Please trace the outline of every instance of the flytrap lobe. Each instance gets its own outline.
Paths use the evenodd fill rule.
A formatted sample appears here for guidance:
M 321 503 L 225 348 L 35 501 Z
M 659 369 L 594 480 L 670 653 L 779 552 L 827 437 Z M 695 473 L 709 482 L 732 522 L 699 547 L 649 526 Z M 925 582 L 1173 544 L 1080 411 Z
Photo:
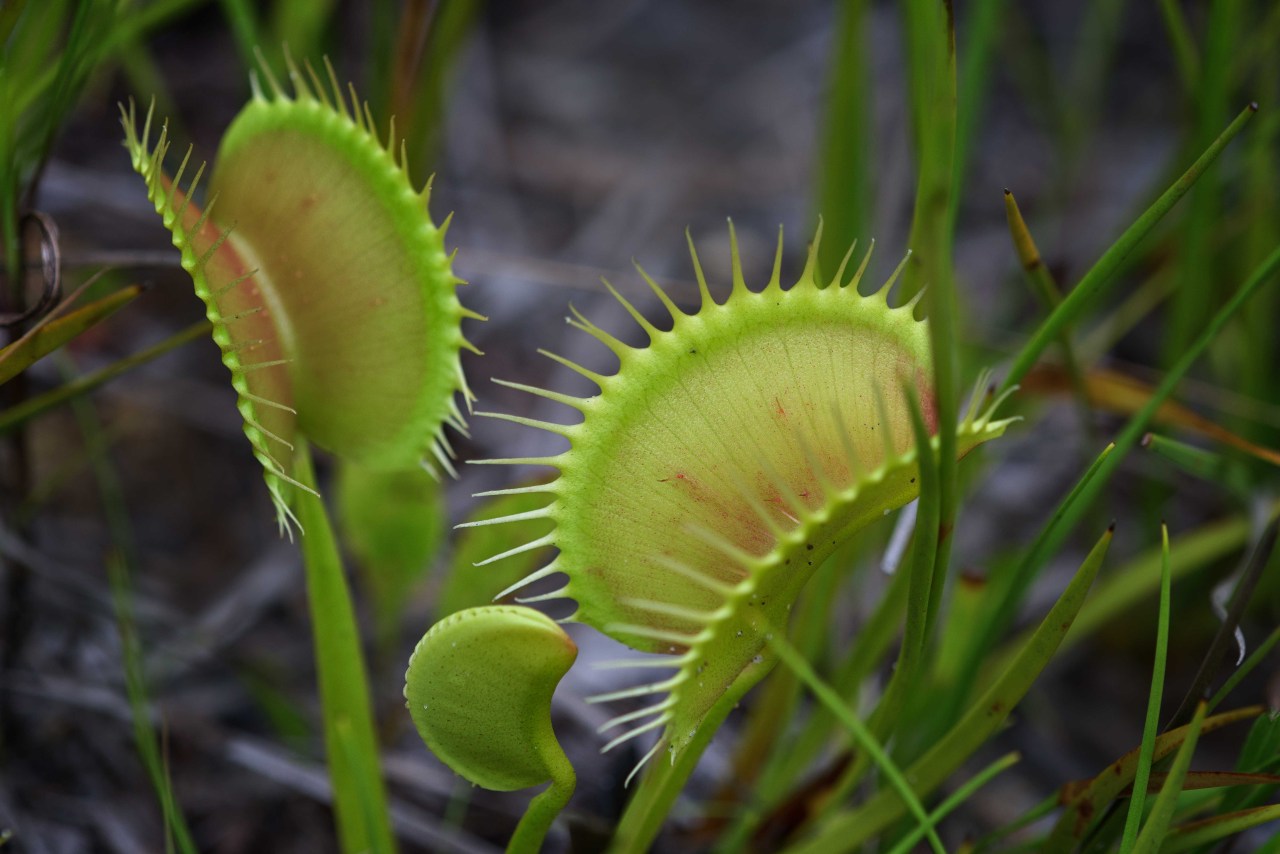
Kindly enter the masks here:
M 613 375 L 600 375 L 553 354 L 545 354 L 595 382 L 599 395 L 577 398 L 526 386 L 502 383 L 567 405 L 582 414 L 578 424 L 552 424 L 499 413 L 478 413 L 545 429 L 570 440 L 569 450 L 548 458 L 481 462 L 547 464 L 560 472 L 551 483 L 511 491 L 545 491 L 550 501 L 539 510 L 473 524 L 495 524 L 525 518 L 547 518 L 555 524 L 550 534 L 490 560 L 545 545 L 558 548 L 558 556 L 512 589 L 560 572 L 568 578 L 562 589 L 536 599 L 569 598 L 578 604 L 573 617 L 638 650 L 663 654 L 619 663 L 654 669 L 663 677 L 594 700 L 650 697 L 651 703 L 613 719 L 601 731 L 619 732 L 605 750 L 648 731 L 663 731 L 649 756 L 663 746 L 675 755 L 693 739 L 712 706 L 731 692 L 738 697 L 773 666 L 767 635 L 786 630 L 788 612 L 809 575 L 851 533 L 918 496 L 918 466 L 911 411 L 921 412 L 936 453 L 937 429 L 927 322 L 913 317 L 915 301 L 892 307 L 887 296 L 897 273 L 869 297 L 857 290 L 871 252 L 852 275 L 845 277 L 853 249 L 825 288 L 814 278 L 820 229 L 798 282 L 785 288 L 780 279 L 781 238 L 771 277 L 761 291 L 746 286 L 732 226 L 732 291 L 722 303 L 713 298 L 690 240 L 701 303 L 694 313 L 683 312 L 652 279 L 640 271 L 673 320 L 670 331 L 662 331 L 613 290 L 614 294 L 650 339 L 646 346 L 630 347 L 575 312 L 569 324 L 597 338 L 621 363 Z M 985 405 L 979 393 L 957 429 L 959 454 L 1001 434 L 1009 422 L 993 420 L 999 400 Z
M 293 442 L 300 435 L 341 457 L 373 468 L 425 467 L 455 473 L 445 425 L 466 433 L 459 394 L 469 409 L 473 398 L 462 372 L 460 350 L 476 350 L 461 333 L 462 318 L 484 319 L 459 304 L 451 255 L 443 247 L 447 225 L 434 226 L 427 212 L 431 184 L 415 190 L 393 122 L 384 140 L 379 137 L 370 111 L 351 88 L 344 92 L 326 60 L 327 87 L 308 64 L 304 74 L 290 62 L 291 96 L 264 66 L 265 93 L 254 79 L 254 96 L 224 134 L 202 208 L 193 197 L 206 170 L 193 166 L 189 147 L 172 179 L 162 168 L 171 143 L 166 126 L 152 142 L 150 109 L 140 132 L 132 105 L 122 116 L 128 150 L 203 302 L 236 391 L 246 434 L 261 465 L 283 529 L 293 521 L 288 501 L 293 480 Z

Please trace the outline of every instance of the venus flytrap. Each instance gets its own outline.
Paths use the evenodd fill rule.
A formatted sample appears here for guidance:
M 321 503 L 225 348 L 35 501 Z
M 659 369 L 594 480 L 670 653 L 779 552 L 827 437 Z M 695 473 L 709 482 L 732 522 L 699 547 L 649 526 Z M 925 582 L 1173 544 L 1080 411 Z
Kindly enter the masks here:
M 482 606 L 457 612 L 436 623 L 419 642 L 407 666 L 405 694 L 407 706 L 423 741 L 449 766 L 475 784 L 500 792 L 551 784 L 531 802 L 510 843 L 511 851 L 537 851 L 558 812 L 568 803 L 577 782 L 574 770 L 555 737 L 550 718 L 550 706 L 555 687 L 576 659 L 577 647 L 557 623 L 534 609 L 518 606 Z
M 127 148 L 203 302 L 237 394 L 246 434 L 262 467 L 283 529 L 290 523 L 289 488 L 299 486 L 290 460 L 294 437 L 300 434 L 338 456 L 378 469 L 417 466 L 453 473 L 452 450 L 443 426 L 466 431 L 457 396 L 472 400 L 458 357 L 463 349 L 475 350 L 460 331 L 460 320 L 480 317 L 459 304 L 454 290 L 460 284 L 443 244 L 448 222 L 437 228 L 426 213 L 431 182 L 417 190 L 408 176 L 392 124 L 385 141 L 378 138 L 371 113 L 352 91 L 345 93 L 328 65 L 329 89 L 311 69 L 291 67 L 292 97 L 266 69 L 267 91 L 255 84 L 254 97 L 224 135 L 203 211 L 193 197 L 205 171 L 202 164 L 184 186 L 191 155 L 190 147 L 172 179 L 162 169 L 171 142 L 165 127 L 152 143 L 150 111 L 140 133 L 132 107 L 124 116 Z
M 653 731 L 659 735 L 632 775 L 659 750 L 668 754 L 645 779 L 614 841 L 620 851 L 647 847 L 701 751 L 733 705 L 769 672 L 777 659 L 769 639 L 787 631 L 790 607 L 815 568 L 855 531 L 918 495 L 919 447 L 912 432 L 911 411 L 918 410 L 925 446 L 938 453 L 927 324 L 913 316 L 915 300 L 894 308 L 887 299 L 896 274 L 871 296 L 857 291 L 870 253 L 846 276 L 852 248 L 828 287 L 815 278 L 820 231 L 798 282 L 787 288 L 781 283 L 781 243 L 769 282 L 759 291 L 745 284 L 732 227 L 733 275 L 731 294 L 722 302 L 713 298 L 691 243 L 701 302 L 697 312 L 684 313 L 652 279 L 640 272 L 671 316 L 672 329 L 663 332 L 623 298 L 613 293 L 649 337 L 648 345 L 631 348 L 575 311 L 569 324 L 595 337 L 619 358 L 619 369 L 607 377 L 549 353 L 545 354 L 596 383 L 601 393 L 582 399 L 527 386 L 505 384 L 564 404 L 582 415 L 576 424 L 547 423 L 500 413 L 481 413 L 549 431 L 570 440 L 570 449 L 554 457 L 479 461 L 490 463 L 551 465 L 560 472 L 554 481 L 507 490 L 550 498 L 540 507 L 464 527 L 543 519 L 555 525 L 550 532 L 496 555 L 484 563 L 550 546 L 559 551 L 551 561 L 513 586 L 513 590 L 560 572 L 569 579 L 562 588 L 527 601 L 570 597 L 578 606 L 571 617 L 651 656 L 616 662 L 617 666 L 669 674 L 591 699 L 596 702 L 643 700 L 600 727 L 611 734 L 604 751 Z M 1002 433 L 1007 423 L 992 418 L 997 404 L 975 401 L 955 431 L 960 454 Z M 429 645 L 418 649 L 415 660 L 436 654 Z M 475 720 L 477 738 L 487 724 Z
M 266 91 L 254 79 L 254 96 L 224 135 L 203 206 L 194 197 L 205 169 L 202 164 L 187 181 L 190 147 L 172 179 L 162 169 L 171 141 L 164 126 L 153 142 L 150 110 L 140 132 L 132 107 L 123 116 L 127 149 L 200 297 L 236 392 L 247 438 L 263 470 L 281 530 L 304 529 L 303 549 L 336 817 L 344 851 L 394 851 L 357 623 L 327 512 L 316 488 L 309 446 L 313 442 L 348 463 L 389 472 L 424 467 L 434 475 L 455 472 L 445 425 L 466 433 L 458 398 L 472 400 L 458 356 L 471 346 L 460 329 L 461 319 L 480 317 L 460 305 L 445 239 L 446 223 L 435 227 L 426 211 L 431 186 L 415 187 L 407 174 L 404 142 L 397 142 L 393 121 L 384 141 L 378 135 L 371 112 L 350 87 L 345 92 L 326 61 L 327 85 L 308 64 L 304 72 L 289 61 L 290 95 L 263 65 Z

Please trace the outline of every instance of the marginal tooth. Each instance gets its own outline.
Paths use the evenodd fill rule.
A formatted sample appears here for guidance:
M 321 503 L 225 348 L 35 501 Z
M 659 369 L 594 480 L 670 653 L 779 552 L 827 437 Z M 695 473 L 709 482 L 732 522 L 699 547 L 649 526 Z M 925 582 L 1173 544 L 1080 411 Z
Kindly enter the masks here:
M 603 390 L 608 378 L 603 375 L 590 370 L 566 358 L 546 350 L 538 349 L 538 353 L 572 370 L 590 380 Z
M 472 495 L 476 498 L 512 495 L 542 493 L 555 493 L 555 482 L 549 483 L 537 484 L 478 492 Z
M 781 290 L 781 268 L 783 252 L 783 238 L 784 236 L 783 227 L 780 223 L 778 231 L 778 236 L 772 270 L 766 289 Z
M 900 311 L 912 312 L 924 297 L 927 291 L 927 287 L 922 287 L 918 293 L 899 308 Z
M 258 403 L 296 415 L 297 413 L 295 409 L 279 402 L 245 391 L 241 391 L 241 396 Z
M 961 423 L 968 424 L 974 422 L 978 414 L 980 405 L 986 395 L 991 376 L 991 369 L 984 368 L 979 371 Z
M 283 445 L 291 451 L 294 451 L 294 445 L 280 436 L 264 427 L 255 420 L 245 419 L 245 423 L 257 430 L 267 437 L 276 441 Z
M 989 421 L 995 414 L 1003 403 L 1010 397 L 1020 389 L 1020 385 L 1013 385 L 1004 391 L 994 399 L 981 418 L 980 421 L 984 423 Z
M 829 284 L 836 287 L 842 288 L 847 286 L 843 282 L 844 272 L 857 246 L 857 240 L 855 239 L 847 250 L 841 261 L 833 278 Z
M 550 564 L 524 577 L 515 583 L 504 589 L 493 597 L 494 602 L 501 599 L 517 590 L 542 579 L 550 576 L 558 571 L 554 560 Z M 477 567 L 483 564 L 476 564 Z
M 283 90 L 267 62 L 260 48 L 255 45 L 254 52 L 262 73 L 276 98 L 282 100 L 288 100 Z
M 806 257 L 805 266 L 798 281 L 805 283 L 814 283 L 817 270 L 818 257 L 824 224 L 821 216 L 819 216 L 814 238 L 810 243 Z
M 360 100 L 357 92 L 353 83 L 349 81 L 347 86 L 353 113 L 352 119 L 361 130 L 367 130 L 364 124 L 364 115 L 361 109 Z
M 428 445 L 433 455 L 444 470 L 448 472 L 455 480 L 458 476 L 457 470 L 445 449 L 438 441 L 432 441 Z
M 799 523 L 799 519 L 786 510 L 793 510 L 801 516 L 805 515 L 807 509 L 798 495 L 767 459 L 762 456 L 757 461 L 763 473 L 770 483 L 778 492 L 780 501 L 784 506 L 778 508 L 794 522 Z
M 632 318 L 646 333 L 652 342 L 656 340 L 662 333 L 637 310 L 632 303 L 620 294 L 608 280 L 602 277 L 601 282 L 609 292 L 624 308 Z
M 642 278 L 661 302 L 671 316 L 674 321 L 684 314 L 669 297 L 664 289 L 637 263 L 633 260 L 633 265 Z
M 625 689 L 587 697 L 586 702 L 595 704 L 666 692 L 684 680 L 681 674 L 676 675 L 660 682 L 649 683 Z
M 732 292 L 735 296 L 749 294 L 750 290 L 747 286 L 743 274 L 739 247 L 735 228 L 731 217 L 728 221 L 728 226 L 730 241 L 732 277 Z
M 326 54 L 323 59 L 328 79 L 332 89 L 334 100 L 339 109 L 346 118 L 350 119 L 351 115 L 345 98 L 332 64 Z
M 538 429 L 570 439 L 576 432 L 576 425 L 563 425 L 500 412 L 475 412 L 477 416 L 486 417 L 518 424 Z
M 619 715 L 607 721 L 596 729 L 597 734 L 602 734 L 618 726 L 636 720 L 642 719 L 651 715 L 663 713 L 672 707 L 675 701 L 674 697 L 669 697 L 661 702 L 651 706 L 640 708 L 624 714 Z
M 628 787 L 632 779 L 655 754 L 665 741 L 659 738 L 655 743 L 644 755 L 628 775 L 624 782 L 624 789 Z
M 492 378 L 491 381 L 498 385 L 515 390 L 524 392 L 569 406 L 579 411 L 584 411 L 586 402 L 580 398 L 528 385 Z
M 169 193 L 164 204 L 166 211 L 172 207 L 174 195 L 178 191 L 184 174 L 193 151 L 194 145 L 189 145 L 177 171 L 171 181 Z
M 484 566 L 505 558 L 544 547 L 554 545 L 554 531 L 536 539 L 498 554 L 474 564 L 476 567 Z
M 633 349 L 626 344 L 594 324 L 584 316 L 571 303 L 570 307 L 573 317 L 566 318 L 566 322 L 571 326 L 585 332 L 595 338 L 603 344 L 620 359 L 624 358 Z
M 453 526 L 457 529 L 471 528 L 537 519 L 548 518 L 554 514 L 554 504 L 550 504 L 545 507 L 534 510 L 488 519 L 461 523 Z
M 467 464 L 474 465 L 537 465 L 559 467 L 559 456 L 547 457 L 505 458 L 469 460 Z
M 181 225 L 181 220 L 203 176 L 206 164 L 202 162 L 184 192 L 183 200 L 180 206 L 173 213 L 173 220 Z M 193 233 L 184 229 L 184 233 L 189 235 Z
M 666 713 L 649 722 L 627 732 L 613 739 L 604 745 L 601 749 L 601 753 L 605 753 L 613 749 L 613 748 L 642 734 L 653 730 L 664 725 L 671 717 L 670 713 Z
M 853 277 L 846 287 L 852 288 L 856 291 L 859 286 L 873 253 L 875 245 L 875 240 L 873 237 L 869 242 L 868 248 L 858 268 Z
M 329 94 L 324 84 L 323 85 L 312 64 L 309 60 L 304 60 L 304 68 L 310 80 L 314 93 L 325 106 L 331 110 L 335 108 L 329 97 Z
M 516 597 L 515 601 L 521 605 L 533 604 L 566 598 L 567 586 L 550 592 L 529 597 Z
M 685 234 L 695 274 L 700 296 L 700 305 L 699 312 L 718 305 L 711 296 L 703 268 L 700 263 L 689 229 L 686 228 Z
M 886 305 L 888 304 L 890 290 L 897 280 L 911 257 L 912 252 L 909 248 L 903 258 L 886 281 L 876 293 L 875 295 L 881 298 Z

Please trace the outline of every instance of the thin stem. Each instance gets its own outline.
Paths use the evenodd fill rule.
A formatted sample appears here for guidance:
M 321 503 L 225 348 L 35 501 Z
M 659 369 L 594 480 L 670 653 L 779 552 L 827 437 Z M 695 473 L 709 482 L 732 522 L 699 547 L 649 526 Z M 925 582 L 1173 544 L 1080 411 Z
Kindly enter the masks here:
M 511 854 L 524 854 L 541 850 L 543 841 L 553 822 L 570 800 L 575 788 L 576 780 L 570 767 L 568 778 L 564 780 L 553 780 L 548 788 L 532 799 L 508 844 L 507 851 Z
M 312 619 L 317 673 L 324 722 L 325 744 L 338 830 L 343 852 L 394 852 L 396 848 L 391 829 L 384 785 L 380 771 L 367 676 L 352 601 L 327 511 L 318 493 L 308 443 L 300 437 L 296 440 L 294 478 L 312 491 L 295 491 L 296 512 L 304 535 L 301 542 L 307 579 L 308 601 Z

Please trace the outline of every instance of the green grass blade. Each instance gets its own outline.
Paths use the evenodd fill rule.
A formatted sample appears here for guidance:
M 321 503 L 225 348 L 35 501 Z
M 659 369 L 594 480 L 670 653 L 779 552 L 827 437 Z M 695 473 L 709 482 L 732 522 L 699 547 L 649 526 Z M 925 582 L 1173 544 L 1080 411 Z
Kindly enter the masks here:
M 1150 775 L 1164 682 L 1170 617 L 1171 583 L 1168 528 L 1162 524 L 1162 557 L 1161 582 L 1155 654 L 1147 711 L 1133 789 L 1121 844 L 1121 854 L 1129 854 L 1136 844 L 1143 814 L 1148 782 Z
M 1124 614 L 1136 604 L 1159 589 L 1162 554 L 1158 547 L 1142 553 L 1131 559 L 1103 580 L 1075 622 L 1063 644 L 1064 649 L 1072 648 L 1107 624 Z M 1247 545 L 1251 531 L 1249 520 L 1242 515 L 1209 524 L 1172 540 L 1170 560 L 1174 582 L 1210 566 Z M 1025 633 L 1003 647 L 984 670 L 1002 671 L 1026 638 Z M 1269 510 L 1271 517 L 1280 512 L 1279 502 Z
M 1251 104 L 1243 110 L 1179 179 L 1156 200 L 1108 249 L 1066 297 L 1058 308 L 1043 322 L 1017 355 L 1001 387 L 1002 391 L 1016 385 L 1035 363 L 1041 353 L 1057 339 L 1062 330 L 1080 318 L 1084 310 L 1112 278 L 1128 255 L 1194 184 L 1250 119 L 1257 109 L 1257 104 Z
M 919 823 L 918 827 L 927 838 L 934 852 L 946 852 L 923 806 L 902 774 L 875 738 L 854 712 L 844 704 L 834 690 L 817 676 L 804 658 L 790 643 L 778 636 L 769 636 L 769 643 L 780 659 L 808 688 L 830 712 L 836 716 L 848 731 L 862 752 L 870 756 Z
M 1209 701 L 1209 711 L 1211 712 L 1221 704 L 1247 675 L 1255 669 L 1263 661 L 1280 640 L 1280 626 L 1276 626 L 1262 643 L 1258 645 L 1231 675 Z
M 135 745 L 159 800 L 166 830 L 166 851 L 173 845 L 184 854 L 194 854 L 197 850 L 183 815 L 174 795 L 159 737 L 151 720 L 151 707 L 142 666 L 142 654 L 132 610 L 129 571 L 123 559 L 117 554 L 108 559 L 108 572 L 123 656 L 126 688 L 133 726 Z
M 907 264 L 899 294 L 909 297 L 924 289 L 933 366 L 934 400 L 938 447 L 938 512 L 936 540 L 926 626 L 931 625 L 940 605 L 949 560 L 958 499 L 956 433 L 958 405 L 958 374 L 961 360 L 957 342 L 958 312 L 952 255 L 953 237 L 950 199 L 954 181 L 957 122 L 957 92 L 954 12 L 951 3 L 944 0 L 904 0 L 903 8 L 907 39 L 908 81 L 912 107 L 914 145 L 917 161 L 917 187 L 909 242 L 916 262 Z
M 1280 821 L 1280 803 L 1216 816 L 1174 829 L 1168 833 L 1158 850 L 1163 854 L 1173 854 L 1221 841 L 1268 822 Z M 1273 850 L 1280 847 L 1280 832 L 1268 844 Z M 1257 851 L 1262 854 L 1266 847 Z
M 211 327 L 208 321 L 200 321 L 175 335 L 143 351 L 120 360 L 96 372 L 85 375 L 0 413 L 0 435 L 7 434 L 28 421 L 56 407 L 76 399 L 108 382 L 193 340 L 204 338 L 210 333 Z
M 1254 295 L 1280 271 L 1280 245 L 1255 270 L 1211 320 L 1196 340 L 1183 354 L 1176 365 L 1167 372 L 1142 408 L 1131 418 L 1115 441 L 1116 450 L 1100 464 L 1099 472 L 1083 489 L 1080 501 L 1066 511 L 1061 524 L 1047 538 L 1050 550 L 1056 550 L 1086 510 L 1096 501 L 1097 497 L 1123 459 L 1145 433 L 1157 411 L 1198 358 L 1226 325 Z M 1072 301 L 1073 294 L 1063 304 L 1055 316 Z
M 1209 686 L 1215 679 L 1223 657 L 1229 646 L 1234 643 L 1234 635 L 1255 588 L 1272 558 L 1278 553 L 1275 548 L 1280 532 L 1280 517 L 1270 523 L 1264 531 L 1237 582 L 1225 609 L 1221 623 L 1182 703 L 1171 719 L 1172 724 L 1180 722 L 1187 711 L 1206 694 Z
M 339 835 L 345 854 L 371 851 L 390 852 L 395 850 L 373 723 L 370 694 L 353 606 L 335 539 L 324 504 L 318 494 L 296 490 L 296 511 L 303 534 L 301 543 L 307 578 L 308 599 L 312 618 L 317 674 L 324 722 L 325 744 Z M 315 480 L 309 447 L 300 439 L 295 452 L 295 473 L 299 482 L 314 491 Z
M 1067 809 L 1063 811 L 1043 847 L 1044 852 L 1064 852 L 1073 851 L 1078 840 L 1084 836 L 1094 818 L 1103 814 L 1106 809 L 1134 780 L 1138 768 L 1139 748 L 1135 748 L 1109 765 L 1096 777 L 1081 789 L 1071 794 Z M 1205 718 L 1200 732 L 1207 733 L 1231 724 L 1258 717 L 1264 710 L 1262 706 L 1249 706 Z M 1156 738 L 1153 754 L 1153 762 L 1158 762 L 1178 749 L 1190 733 L 1190 724 L 1164 732 Z M 1069 800 L 1065 793 L 1062 799 Z
M 1218 226 L 1225 213 L 1220 182 L 1198 183 L 1190 192 L 1185 219 L 1180 232 L 1174 261 L 1177 283 L 1171 302 L 1164 338 L 1164 362 L 1172 364 L 1192 339 L 1201 319 L 1213 310 L 1216 290 L 1208 285 L 1221 263 L 1212 252 Z M 1240 25 L 1241 0 L 1220 0 L 1207 6 L 1205 23 L 1204 60 L 1194 102 L 1196 115 L 1193 142 L 1194 149 L 1198 150 L 1211 143 L 1223 119 L 1229 114 L 1232 88 L 1231 55 L 1237 48 L 1235 35 Z
M 185 854 L 194 854 L 196 849 L 184 817 L 174 795 L 163 750 L 151 718 L 151 705 L 146 685 L 141 645 L 138 638 L 133 611 L 130 584 L 131 568 L 137 565 L 134 537 L 118 475 L 108 453 L 108 443 L 92 405 L 86 399 L 73 402 L 73 409 L 91 465 L 105 515 L 112 548 L 107 564 L 113 606 L 120 638 L 127 699 L 129 704 L 136 748 L 160 803 L 166 834 L 166 850 L 174 845 Z M 74 368 L 71 357 L 60 352 L 60 366 L 68 377 Z
M 1199 56 L 1184 14 L 1179 4 L 1179 0 L 1160 0 L 1161 13 L 1167 30 L 1180 76 L 1187 94 L 1193 94 L 1198 90 L 1200 74 L 1200 63 Z
M 220 0 L 223 12 L 232 32 L 238 53 L 246 69 L 252 70 L 256 68 L 255 52 L 260 49 L 269 50 L 273 55 L 277 52 L 274 45 L 262 45 L 254 6 L 247 0 Z
M 886 740 L 901 721 L 901 713 L 916 686 L 926 654 L 930 628 L 932 589 L 943 584 L 937 565 L 941 521 L 939 459 L 935 454 L 916 395 L 906 393 L 917 451 L 919 490 L 916 521 L 911 547 L 905 624 L 898 656 L 891 679 L 868 722 L 870 731 L 876 739 Z M 859 753 L 844 771 L 826 801 L 841 801 L 856 785 L 868 767 L 869 754 Z
M 1109 529 L 1090 552 L 1068 586 L 1007 670 L 948 733 L 909 768 L 907 774 L 919 796 L 927 796 L 997 731 L 1052 658 L 1084 601 L 1110 544 L 1113 532 Z M 881 790 L 862 806 L 835 814 L 826 820 L 813 837 L 787 849 L 789 854 L 826 854 L 853 849 L 900 818 L 905 806 L 896 792 Z
M 841 0 L 836 9 L 829 85 L 830 96 L 827 102 L 817 197 L 826 238 L 820 248 L 819 268 L 828 275 L 838 267 L 846 247 L 869 233 L 873 175 L 872 146 L 874 87 L 869 70 L 868 0 Z
M 1173 761 L 1164 784 L 1153 806 L 1151 814 L 1138 837 L 1132 849 L 1133 854 L 1156 854 L 1173 818 L 1185 776 L 1190 764 L 1206 714 L 1206 704 L 1202 701 L 1197 707 L 1185 737 Z
M 38 325 L 33 327 L 18 340 L 0 350 L 0 384 L 6 382 L 45 356 L 57 350 L 74 338 L 111 315 L 140 295 L 143 289 L 135 284 L 121 289 L 105 297 L 56 319 L 51 319 L 53 312 L 45 316 Z
M 1114 451 L 1114 445 L 1108 445 L 1063 500 L 1023 557 L 1012 570 L 993 582 L 989 597 L 990 604 L 974 631 L 967 639 L 960 670 L 955 680 L 956 689 L 948 700 L 949 710 L 943 719 L 952 719 L 967 697 L 963 693 L 968 686 L 977 684 L 976 677 L 988 652 L 1005 630 L 1012 624 L 1019 606 L 1025 601 L 1026 592 L 1056 551 L 1057 533 L 1070 513 L 1078 506 L 1082 496 L 1105 462 Z
M 993 778 L 1018 762 L 1021 756 L 1015 752 L 1007 754 L 988 765 L 959 787 L 932 812 L 928 815 L 926 824 L 915 828 L 907 834 L 890 850 L 888 854 L 909 854 L 927 830 L 933 827 L 967 800 Z
M 1051 312 L 1062 303 L 1062 294 L 1055 280 L 1043 260 L 1012 192 L 1006 189 L 1004 193 L 1006 216 L 1014 246 L 1026 280 L 1046 311 Z M 1088 431 L 1091 427 L 1091 408 L 1082 370 L 1072 344 L 1070 326 L 1065 326 L 1058 335 L 1058 345 L 1081 412 L 1082 423 Z
M 975 138 L 990 77 L 995 45 L 999 36 L 1006 0 L 979 0 L 971 5 L 967 15 L 967 26 L 963 43 L 959 51 L 959 63 L 957 87 L 956 132 L 952 188 L 949 203 L 949 227 L 953 232 L 967 171 L 970 151 Z

